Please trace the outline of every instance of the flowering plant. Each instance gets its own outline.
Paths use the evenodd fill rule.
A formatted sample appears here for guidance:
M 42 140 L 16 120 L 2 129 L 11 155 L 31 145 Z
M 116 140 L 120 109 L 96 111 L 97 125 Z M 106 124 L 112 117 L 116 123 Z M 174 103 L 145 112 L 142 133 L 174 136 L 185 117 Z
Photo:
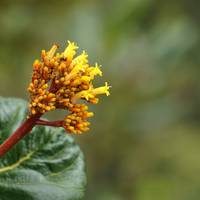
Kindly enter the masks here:
M 41 55 L 41 60 L 35 60 L 33 66 L 33 73 L 31 82 L 29 85 L 28 90 L 30 94 L 29 113 L 27 119 L 4 143 L 0 145 L 0 157 L 4 155 L 8 151 L 26 135 L 36 125 L 43 125 L 59 127 L 64 127 L 67 132 L 78 134 L 89 130 L 89 123 L 86 118 L 92 117 L 93 113 L 88 111 L 88 106 L 83 103 L 79 103 L 79 100 L 82 99 L 90 103 L 94 104 L 98 103 L 98 99 L 97 95 L 104 94 L 109 95 L 109 87 L 106 81 L 105 86 L 95 88 L 92 82 L 96 75 L 102 76 L 102 72 L 97 64 L 94 66 L 90 66 L 88 62 L 88 56 L 84 50 L 81 55 L 75 57 L 78 47 L 72 42 L 68 41 L 68 46 L 62 53 L 56 53 L 59 45 L 53 45 L 49 51 L 42 50 Z M 64 109 L 70 112 L 63 120 L 55 121 L 49 121 L 41 119 L 42 114 L 56 109 Z
M 23 100 L 12 98 L 6 98 L 0 97 L 0 199 L 10 200 L 14 198 L 17 200 L 26 199 L 43 200 L 45 199 L 52 200 L 56 199 L 61 200 L 75 200 L 82 199 L 86 183 L 85 168 L 83 155 L 79 147 L 69 135 L 64 133 L 80 134 L 89 130 L 89 125 L 88 118 L 93 116 L 93 113 L 88 111 L 88 107 L 85 103 L 90 103 L 94 104 L 98 103 L 98 94 L 104 94 L 109 95 L 109 87 L 106 82 L 104 86 L 95 88 L 92 82 L 96 75 L 102 76 L 102 73 L 98 65 L 90 66 L 88 62 L 88 55 L 83 51 L 81 55 L 75 56 L 78 47 L 73 42 L 69 42 L 67 47 L 62 53 L 56 53 L 59 45 L 53 45 L 49 51 L 42 50 L 41 55 L 41 59 L 34 62 L 32 79 L 28 87 L 30 96 L 30 100 L 28 104 Z M 52 121 L 45 120 L 41 118 L 43 114 L 58 109 L 63 109 L 69 112 L 62 120 Z

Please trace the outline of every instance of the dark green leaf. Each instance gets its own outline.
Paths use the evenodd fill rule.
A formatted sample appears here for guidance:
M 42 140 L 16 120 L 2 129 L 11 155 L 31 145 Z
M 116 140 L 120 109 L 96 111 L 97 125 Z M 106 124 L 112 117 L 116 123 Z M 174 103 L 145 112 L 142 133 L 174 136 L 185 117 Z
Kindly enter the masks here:
M 83 156 L 79 148 L 71 137 L 67 135 L 62 128 L 53 128 L 41 126 L 36 126 L 29 135 L 28 135 L 0 160 L 0 200 L 60 200 L 75 200 L 82 199 L 86 183 L 84 168 Z M 27 113 L 27 103 L 23 100 L 8 98 L 8 99 L 0 97 L 0 144 L 19 126 L 26 117 Z

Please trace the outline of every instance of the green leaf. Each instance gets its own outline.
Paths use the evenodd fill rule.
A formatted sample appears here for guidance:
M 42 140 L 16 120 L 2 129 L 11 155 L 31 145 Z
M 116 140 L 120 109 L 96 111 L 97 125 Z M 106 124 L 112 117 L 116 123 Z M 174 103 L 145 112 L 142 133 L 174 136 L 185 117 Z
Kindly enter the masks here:
M 0 200 L 48 200 L 75 200 L 82 199 L 84 193 L 86 182 L 84 167 L 83 155 L 79 148 L 71 137 L 67 135 L 65 131 L 61 128 L 53 128 L 41 126 L 35 126 L 33 130 L 10 151 L 2 158 L 0 160 Z M 27 104 L 24 100 L 9 98 L 4 98 L 0 97 L 0 144 L 20 125 L 27 115 Z

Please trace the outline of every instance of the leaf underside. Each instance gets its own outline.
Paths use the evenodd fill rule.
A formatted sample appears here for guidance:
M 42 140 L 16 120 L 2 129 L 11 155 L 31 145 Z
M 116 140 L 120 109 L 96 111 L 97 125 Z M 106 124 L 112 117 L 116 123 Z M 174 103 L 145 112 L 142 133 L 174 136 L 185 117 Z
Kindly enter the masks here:
M 35 126 L 33 130 L 10 151 L 2 158 L 0 160 L 0 200 L 77 200 L 82 199 L 84 193 L 86 182 L 84 167 L 83 155 L 79 147 L 75 144 L 73 139 L 68 135 L 65 132 L 62 128 L 56 128 L 40 126 Z M 20 125 L 27 115 L 27 103 L 23 100 L 12 98 L 4 98 L 0 97 L 0 144 L 13 133 L 14 130 Z

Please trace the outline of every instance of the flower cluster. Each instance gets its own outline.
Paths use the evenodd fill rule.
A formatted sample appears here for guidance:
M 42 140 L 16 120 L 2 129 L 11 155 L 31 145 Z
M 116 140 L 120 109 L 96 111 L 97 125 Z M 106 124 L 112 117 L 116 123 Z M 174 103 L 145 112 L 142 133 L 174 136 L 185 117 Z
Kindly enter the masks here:
M 29 85 L 28 90 L 30 94 L 30 102 L 29 106 L 30 110 L 30 115 L 40 114 L 57 109 L 64 109 L 70 111 L 70 114 L 67 115 L 63 121 L 63 126 L 67 131 L 71 133 L 75 133 L 79 134 L 88 130 L 89 123 L 86 119 L 93 116 L 93 112 L 88 112 L 88 108 L 87 105 L 78 103 L 78 100 L 81 99 L 85 100 L 90 103 L 96 104 L 98 101 L 97 94 L 104 94 L 109 95 L 109 87 L 107 83 L 105 83 L 105 86 L 94 88 L 92 81 L 97 75 L 102 76 L 102 72 L 97 64 L 94 66 L 90 66 L 88 62 L 88 56 L 84 50 L 81 54 L 75 57 L 78 47 L 72 42 L 68 42 L 68 46 L 64 51 L 60 53 L 56 53 L 58 46 L 54 44 L 51 49 L 47 52 L 44 50 L 42 50 L 41 55 L 41 60 L 35 60 L 33 67 L 33 74 L 31 83 Z

